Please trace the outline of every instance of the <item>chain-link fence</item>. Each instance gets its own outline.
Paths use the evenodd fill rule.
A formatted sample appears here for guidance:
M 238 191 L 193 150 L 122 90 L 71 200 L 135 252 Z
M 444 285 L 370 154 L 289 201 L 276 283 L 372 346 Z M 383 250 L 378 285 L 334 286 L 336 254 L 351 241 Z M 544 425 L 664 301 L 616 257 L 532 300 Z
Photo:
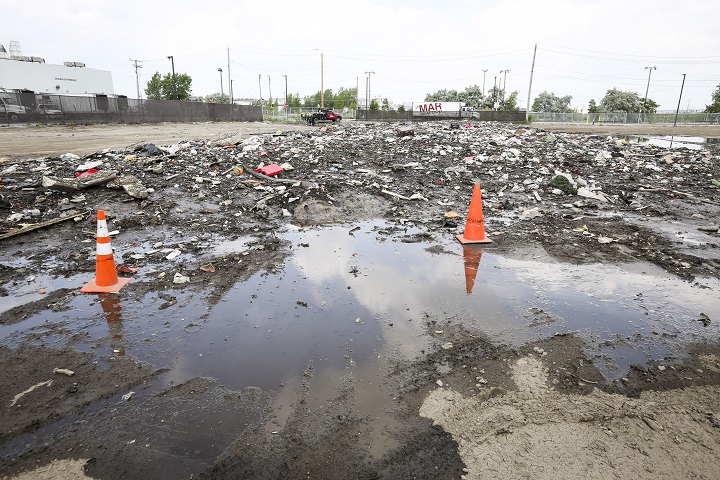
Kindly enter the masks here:
M 177 101 L 130 99 L 124 96 L 96 95 L 79 96 L 38 94 L 31 92 L 14 92 L 0 91 L 0 122 L 53 123 L 144 123 L 177 122 L 232 121 L 263 121 L 263 114 L 260 106 Z
M 592 113 L 588 114 L 572 113 L 532 112 L 530 114 L 532 121 L 543 122 L 574 123 L 603 124 L 672 124 L 676 122 L 676 113 L 625 113 L 621 112 L 603 113 Z M 720 124 L 720 114 L 714 113 L 685 113 L 681 112 L 677 114 L 677 123 L 686 125 L 689 124 Z

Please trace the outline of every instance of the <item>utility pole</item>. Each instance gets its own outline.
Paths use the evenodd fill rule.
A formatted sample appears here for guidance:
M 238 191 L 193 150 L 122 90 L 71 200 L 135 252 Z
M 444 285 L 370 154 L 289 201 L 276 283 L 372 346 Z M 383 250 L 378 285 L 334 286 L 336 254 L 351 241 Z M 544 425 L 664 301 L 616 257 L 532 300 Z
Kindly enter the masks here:
M 483 103 L 485 100 L 485 83 L 486 73 L 488 70 L 489 69 L 484 69 L 483 72 L 483 84 L 482 91 Z
M 529 83 L 528 94 L 526 109 L 525 122 L 527 123 L 529 120 L 530 103 L 532 83 L 536 56 L 537 48 L 537 44 L 535 44 L 532 63 L 530 75 L 530 79 Z
M 497 102 L 499 107 L 499 104 L 497 96 L 497 76 L 495 76 L 494 79 L 493 98 L 493 110 L 497 110 L 496 103 Z
M 323 49 L 317 49 L 316 47 L 315 51 L 319 51 L 321 52 L 320 56 L 321 62 L 321 90 L 320 101 L 321 99 L 320 107 L 324 109 L 324 58 Z
M 130 59 L 130 61 L 134 62 L 134 68 L 136 75 L 137 94 L 137 98 L 139 99 L 141 98 L 140 93 L 139 82 L 139 78 L 138 69 L 143 67 L 141 66 L 143 65 L 138 65 L 138 62 L 143 62 L 140 60 L 134 59 Z
M 259 100 L 261 107 L 262 105 L 262 98 L 261 81 L 261 74 L 258 75 L 259 89 L 260 98 Z
M 509 70 L 505 69 L 507 70 L 501 70 L 500 74 L 501 73 L 504 73 L 503 83 L 502 96 L 502 100 L 504 101 L 505 90 L 506 86 L 506 77 Z
M 171 60 L 172 70 L 173 90 L 174 95 L 174 99 L 177 100 L 178 98 L 177 93 L 176 82 L 174 64 L 174 58 L 175 57 L 171 56 L 166 57 Z
M 269 98 L 270 106 L 272 109 L 272 102 L 271 85 L 271 79 L 270 75 L 268 75 L 269 93 Z
M 367 120 L 367 90 L 368 78 L 370 77 L 365 77 L 365 120 Z M 366 71 L 365 73 L 367 73 Z
M 288 94 L 287 79 L 287 75 L 283 75 L 285 78 L 285 101 L 284 105 L 288 107 L 286 109 L 285 107 L 286 119 L 287 121 L 288 117 L 289 106 L 288 101 Z
M 656 65 L 651 67 L 645 67 L 645 69 L 649 70 L 648 79 L 646 89 L 646 91 L 643 104 L 641 107 L 641 113 L 647 104 L 647 100 L 649 89 L 650 80 L 652 71 L 657 69 Z
M 371 75 L 375 73 L 374 71 L 368 71 L 364 72 L 368 75 L 367 79 L 367 89 L 366 106 L 366 110 L 369 110 L 369 102 L 371 102 Z
M 677 124 L 677 119 L 679 112 L 682 95 L 684 87 L 685 77 L 686 79 L 686 74 L 683 74 L 683 79 L 681 87 L 680 95 L 679 97 L 678 104 L 674 121 L 674 126 L 678 125 Z
M 230 52 L 229 45 L 227 49 L 228 61 L 227 74 L 228 78 L 230 103 L 234 103 L 232 81 L 230 75 Z

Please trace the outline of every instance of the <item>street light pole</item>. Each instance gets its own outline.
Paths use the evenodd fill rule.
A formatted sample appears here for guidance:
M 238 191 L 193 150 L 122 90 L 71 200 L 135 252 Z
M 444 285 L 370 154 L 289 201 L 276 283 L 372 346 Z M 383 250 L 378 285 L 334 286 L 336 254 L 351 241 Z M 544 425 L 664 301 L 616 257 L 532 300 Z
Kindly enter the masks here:
M 222 68 L 218 68 L 217 71 L 219 72 L 220 76 L 221 93 L 220 102 L 218 103 L 223 103 L 224 95 L 223 87 L 223 83 L 222 72 L 223 72 Z
M 177 100 L 177 93 L 176 82 L 174 64 L 174 56 L 168 56 L 167 58 L 171 60 L 172 70 L 173 89 L 174 99 Z
M 269 93 L 269 98 L 270 106 L 272 109 L 272 102 L 271 85 L 271 79 L 270 75 L 268 75 Z

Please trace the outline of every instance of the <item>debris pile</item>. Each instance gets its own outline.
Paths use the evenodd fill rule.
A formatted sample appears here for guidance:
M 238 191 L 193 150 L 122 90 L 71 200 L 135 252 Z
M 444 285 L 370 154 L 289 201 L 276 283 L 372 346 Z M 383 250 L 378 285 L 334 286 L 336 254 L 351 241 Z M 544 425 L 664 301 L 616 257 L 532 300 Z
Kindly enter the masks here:
M 394 225 L 421 227 L 433 236 L 461 234 L 474 183 L 481 184 L 486 226 L 498 248 L 510 248 L 536 241 L 553 255 L 574 261 L 647 259 L 681 276 L 707 275 L 720 277 L 720 256 L 717 252 L 720 202 L 720 155 L 709 143 L 705 149 L 670 149 L 611 137 L 577 134 L 551 134 L 543 129 L 500 123 L 460 124 L 449 122 L 429 122 L 413 124 L 378 124 L 344 123 L 301 132 L 245 136 L 238 134 L 210 141 L 185 141 L 172 146 L 141 145 L 126 151 L 104 151 L 81 158 L 70 153 L 54 158 L 26 159 L 0 165 L 0 234 L 17 234 L 30 227 L 74 214 L 82 226 L 78 230 L 92 232 L 92 212 L 104 208 L 123 232 L 135 231 L 148 242 L 183 253 L 194 248 L 204 248 L 221 238 L 271 234 L 287 222 L 308 225 L 382 218 Z M 63 229 L 59 241 L 71 245 L 91 239 Z M 127 259 L 141 265 L 143 253 L 134 252 Z M 181 273 L 170 277 L 177 285 L 187 281 Z M 183 238 L 179 242 L 167 241 L 172 234 Z

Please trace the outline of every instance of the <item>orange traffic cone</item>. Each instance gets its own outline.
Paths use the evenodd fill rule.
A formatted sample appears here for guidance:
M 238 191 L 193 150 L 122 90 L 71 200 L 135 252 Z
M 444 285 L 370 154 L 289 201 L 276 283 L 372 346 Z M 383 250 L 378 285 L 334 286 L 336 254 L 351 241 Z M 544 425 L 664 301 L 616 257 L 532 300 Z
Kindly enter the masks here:
M 463 245 L 463 251 L 465 272 L 466 290 L 467 295 L 470 295 L 474 286 L 474 282 L 477 275 L 482 254 L 482 249 L 476 245 Z
M 99 210 L 97 216 L 97 239 L 96 262 L 96 271 L 95 278 L 81 288 L 81 292 L 90 293 L 113 293 L 117 292 L 129 282 L 130 278 L 119 278 L 117 275 L 105 214 L 103 210 Z
M 483 212 L 482 207 L 481 189 L 479 184 L 475 184 L 472 196 L 467 220 L 463 235 L 456 235 L 456 237 L 462 244 L 473 243 L 492 243 L 492 240 L 486 237 L 485 233 Z

